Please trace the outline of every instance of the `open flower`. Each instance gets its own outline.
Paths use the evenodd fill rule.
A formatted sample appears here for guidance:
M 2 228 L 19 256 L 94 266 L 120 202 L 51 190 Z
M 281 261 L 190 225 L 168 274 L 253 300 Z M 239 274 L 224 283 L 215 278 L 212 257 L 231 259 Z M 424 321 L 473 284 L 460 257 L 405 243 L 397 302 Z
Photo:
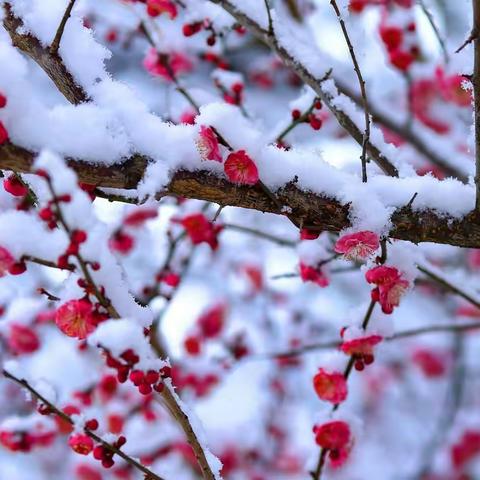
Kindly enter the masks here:
M 70 437 L 68 443 L 71 448 L 77 453 L 83 455 L 88 455 L 93 450 L 94 446 L 93 440 L 85 434 L 75 434 Z
M 60 330 L 68 336 L 81 339 L 85 339 L 89 334 L 95 330 L 96 326 L 93 314 L 93 308 L 90 302 L 81 298 L 80 300 L 71 300 L 62 305 L 56 312 L 55 321 Z
M 215 133 L 212 128 L 202 125 L 200 128 L 199 136 L 196 141 L 196 145 L 202 159 L 205 160 L 211 160 L 219 162 L 222 162 L 223 159 L 220 151 L 219 144 L 217 137 Z
M 401 298 L 409 286 L 409 282 L 402 278 L 401 273 L 395 267 L 383 266 L 378 266 L 371 269 L 366 272 L 366 279 L 368 283 L 372 283 L 378 286 L 372 292 L 372 299 L 378 301 L 380 304 L 384 313 L 389 314 L 393 312 L 394 307 L 398 306 Z
M 343 402 L 346 399 L 348 390 L 347 387 L 347 383 L 343 374 L 339 372 L 328 372 L 322 368 L 320 368 L 317 374 L 314 376 L 313 381 L 314 388 L 320 399 L 336 404 Z
M 345 235 L 344 235 L 338 239 L 335 245 L 335 252 L 343 254 L 346 259 L 353 260 L 363 259 L 372 255 L 379 247 L 379 238 L 376 233 L 369 231 L 363 231 Z
M 255 185 L 259 180 L 259 176 L 257 168 L 253 161 L 244 150 L 239 150 L 241 151 L 234 152 L 229 155 L 224 165 L 224 171 L 229 180 L 234 183 L 248 185 Z
M 321 447 L 330 450 L 339 450 L 347 447 L 351 440 L 351 431 L 349 426 L 345 421 L 335 420 L 314 427 L 315 439 L 316 443 Z

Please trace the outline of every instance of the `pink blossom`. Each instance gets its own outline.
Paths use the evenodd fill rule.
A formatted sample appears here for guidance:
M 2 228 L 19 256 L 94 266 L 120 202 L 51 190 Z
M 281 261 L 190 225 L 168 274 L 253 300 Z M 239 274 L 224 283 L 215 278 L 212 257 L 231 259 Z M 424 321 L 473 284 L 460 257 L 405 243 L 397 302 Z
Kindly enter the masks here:
M 357 355 L 364 356 L 373 355 L 373 348 L 383 340 L 382 336 L 375 334 L 367 334 L 365 336 L 349 340 L 344 340 L 340 347 L 341 351 L 348 355 Z
M 7 249 L 3 247 L 0 247 L 0 277 L 4 276 L 15 263 L 15 259 Z
M 222 162 L 223 159 L 221 154 L 218 140 L 216 135 L 212 128 L 201 125 L 200 130 L 199 136 L 196 141 L 196 145 L 202 159 L 205 160 L 211 160 L 219 162 Z
M 148 220 L 156 218 L 158 214 L 158 208 L 138 208 L 133 211 L 126 216 L 123 223 L 131 227 L 140 227 Z
M 111 249 L 120 253 L 126 255 L 133 249 L 135 245 L 135 241 L 133 237 L 127 233 L 119 229 L 110 239 L 108 244 Z
M 8 131 L 7 130 L 2 122 L 0 120 L 0 145 L 8 141 L 9 137 Z
M 303 228 L 301 229 L 300 230 L 300 239 L 303 240 L 313 240 L 317 239 L 320 235 L 321 232 L 319 231 L 314 231 Z
M 348 390 L 346 381 L 343 374 L 339 372 L 328 372 L 322 368 L 320 368 L 317 374 L 314 376 L 313 381 L 314 388 L 320 399 L 336 404 L 343 402 L 346 399 Z
M 378 286 L 383 286 L 388 285 L 397 281 L 401 276 L 397 268 L 388 266 L 381 265 L 373 268 L 367 271 L 365 276 L 368 283 L 372 283 Z
M 316 443 L 321 447 L 330 450 L 337 450 L 347 447 L 351 440 L 351 431 L 349 426 L 345 421 L 335 420 L 314 427 L 315 439 Z
M 450 125 L 446 122 L 444 118 L 438 116 L 435 112 L 434 106 L 441 100 L 438 83 L 437 81 L 430 79 L 419 79 L 413 83 L 410 90 L 412 111 L 416 118 L 426 126 L 432 130 L 439 134 L 447 134 L 450 130 Z
M 60 330 L 68 336 L 80 339 L 84 339 L 95 330 L 96 326 L 93 315 L 93 309 L 91 303 L 83 299 L 78 300 L 71 300 L 62 305 L 56 312 L 55 321 Z
M 393 312 L 394 307 L 398 306 L 401 298 L 409 286 L 409 282 L 402 278 L 400 273 L 395 267 L 383 266 L 377 266 L 366 272 L 366 279 L 368 283 L 372 283 L 378 286 L 372 292 L 372 299 L 378 301 L 381 305 L 383 313 L 389 314 Z
M 393 283 L 388 285 L 382 286 L 372 291 L 372 299 L 378 300 L 382 308 L 383 313 L 387 314 L 391 314 L 393 312 L 394 308 L 398 306 L 401 298 L 410 285 L 406 280 L 400 279 Z
M 219 335 L 223 328 L 225 321 L 226 311 L 226 307 L 222 302 L 210 308 L 206 311 L 198 318 L 197 323 L 204 338 L 213 338 Z
M 190 239 L 194 245 L 197 245 L 204 242 L 210 245 L 210 246 L 214 251 L 218 246 L 218 240 L 217 236 L 222 229 L 222 226 L 214 224 L 207 219 L 203 213 L 195 213 L 186 216 L 180 220 L 174 220 L 182 225 L 185 229 Z
M 8 339 L 8 345 L 11 351 L 16 354 L 21 354 L 32 353 L 39 349 L 40 343 L 39 339 L 35 331 L 30 326 L 15 323 L 11 324 Z
M 224 171 L 230 181 L 237 184 L 254 185 L 259 181 L 259 176 L 257 168 L 253 161 L 244 150 L 239 150 L 241 151 L 234 152 L 229 155 L 224 165 Z
M 72 435 L 69 439 L 68 443 L 72 450 L 81 455 L 87 455 L 93 451 L 94 445 L 93 441 L 90 437 L 85 434 L 78 434 Z
M 300 276 L 304 282 L 311 282 L 315 283 L 321 287 L 327 287 L 329 284 L 329 279 L 325 275 L 323 271 L 319 268 L 314 267 L 301 262 L 299 266 L 300 270 Z
M 335 252 L 343 254 L 346 259 L 353 260 L 363 259 L 372 255 L 379 247 L 379 238 L 376 233 L 369 231 L 361 231 L 355 233 L 344 235 L 338 239 L 335 245 Z
M 471 105 L 472 101 L 472 89 L 464 88 L 464 84 L 466 80 L 464 76 L 460 75 L 446 75 L 443 69 L 439 67 L 436 70 L 435 75 L 438 82 L 440 93 L 446 101 L 453 103 L 461 107 L 467 107 Z
M 181 115 L 179 121 L 184 124 L 194 125 L 197 114 L 195 111 L 191 110 L 185 110 Z
M 415 364 L 419 367 L 426 377 L 432 378 L 441 377 L 446 371 L 446 363 L 445 356 L 433 350 L 426 348 L 419 348 L 413 352 L 412 359 Z

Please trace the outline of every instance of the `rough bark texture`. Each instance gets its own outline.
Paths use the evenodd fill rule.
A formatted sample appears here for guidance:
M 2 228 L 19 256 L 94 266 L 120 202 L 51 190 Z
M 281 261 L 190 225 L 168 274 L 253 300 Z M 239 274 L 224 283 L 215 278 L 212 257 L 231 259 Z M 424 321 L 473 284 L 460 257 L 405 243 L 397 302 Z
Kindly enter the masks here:
M 270 199 L 261 187 L 237 186 L 222 178 L 205 171 L 179 171 L 173 177 L 170 183 L 164 191 L 158 193 L 158 197 L 170 195 L 209 201 L 225 206 L 232 206 L 279 214 L 278 204 Z M 432 211 L 414 212 L 407 206 L 394 212 L 392 219 L 391 237 L 414 242 L 432 242 L 464 247 L 480 248 L 480 224 L 478 216 L 473 212 L 460 221 L 441 217 Z M 291 215 L 304 224 L 319 229 L 337 232 L 349 225 L 349 206 L 341 204 L 336 200 L 320 196 L 301 190 L 292 183 L 275 193 L 280 204 L 289 210 Z M 136 156 L 126 160 L 123 164 L 107 167 L 70 159 L 68 163 L 76 172 L 81 182 L 107 188 L 135 189 L 142 177 L 148 161 L 142 156 Z M 0 146 L 0 169 L 11 170 L 21 173 L 31 172 L 35 154 L 23 148 L 8 143 Z
M 28 34 L 18 33 L 17 31 L 23 24 L 21 20 L 13 15 L 11 8 L 9 4 L 4 4 L 5 13 L 3 21 L 4 26 L 11 38 L 12 44 L 39 64 L 55 84 L 59 91 L 73 104 L 78 104 L 89 100 L 87 95 L 82 87 L 77 84 L 72 76 L 63 63 L 62 59 L 56 54 L 52 54 L 48 48 L 43 47 L 38 39 Z

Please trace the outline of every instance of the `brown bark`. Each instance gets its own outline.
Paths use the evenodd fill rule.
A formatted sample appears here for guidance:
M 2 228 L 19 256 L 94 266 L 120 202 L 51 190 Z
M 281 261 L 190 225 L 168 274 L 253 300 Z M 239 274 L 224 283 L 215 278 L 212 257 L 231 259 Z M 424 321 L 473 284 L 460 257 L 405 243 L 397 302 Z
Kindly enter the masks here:
M 261 187 L 237 186 L 222 178 L 205 171 L 178 171 L 173 177 L 170 183 L 157 197 L 169 195 L 198 199 L 213 202 L 225 206 L 232 206 L 279 214 L 279 204 L 287 208 L 300 223 L 320 229 L 337 232 L 349 226 L 349 207 L 333 199 L 300 190 L 293 182 L 276 192 L 278 203 L 267 196 Z M 432 242 L 464 247 L 480 248 L 480 220 L 474 212 L 459 220 L 439 216 L 433 211 L 413 212 L 410 207 L 406 206 L 396 210 L 392 216 L 393 227 L 390 233 L 391 237 L 416 243 L 423 242 Z M 76 172 L 81 182 L 107 188 L 135 189 L 142 177 L 148 161 L 142 156 L 135 156 L 116 166 L 102 166 L 71 159 L 67 162 Z M 0 169 L 11 170 L 21 173 L 31 172 L 35 154 L 20 147 L 8 143 L 0 147 Z
M 76 104 L 88 101 L 88 96 L 81 86 L 76 83 L 72 76 L 63 63 L 62 59 L 55 53 L 50 52 L 48 48 L 43 47 L 38 39 L 29 34 L 18 33 L 17 31 L 23 24 L 21 20 L 13 15 L 10 5 L 8 3 L 4 5 L 5 13 L 3 21 L 4 26 L 11 38 L 12 44 L 39 64 L 55 84 L 58 89 L 71 103 Z

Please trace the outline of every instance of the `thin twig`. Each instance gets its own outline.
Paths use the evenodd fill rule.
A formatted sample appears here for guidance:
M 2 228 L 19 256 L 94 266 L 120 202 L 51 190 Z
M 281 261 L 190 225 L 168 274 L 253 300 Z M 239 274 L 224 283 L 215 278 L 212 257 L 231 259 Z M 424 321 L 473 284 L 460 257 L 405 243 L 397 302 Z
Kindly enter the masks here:
M 79 252 L 74 254 L 74 255 L 78 262 L 86 282 L 91 286 L 94 295 L 102 306 L 107 310 L 109 315 L 113 318 L 120 318 L 120 316 L 109 300 L 104 295 L 96 284 L 88 268 L 87 263 Z M 51 179 L 48 177 L 46 180 L 48 188 L 52 197 L 52 201 L 56 208 L 57 218 L 65 232 L 70 238 L 72 234 L 70 227 L 66 221 L 59 201 L 54 190 Z
M 254 228 L 249 227 L 230 223 L 223 224 L 223 228 L 245 233 L 250 234 L 263 239 L 268 240 L 279 245 L 289 247 L 295 247 L 298 243 L 298 242 L 290 240 L 261 231 Z
M 383 342 L 390 342 L 402 339 L 429 334 L 440 333 L 449 333 L 463 332 L 480 329 L 480 322 L 467 322 L 465 323 L 455 324 L 451 325 L 437 324 L 401 331 L 394 334 L 390 337 L 384 338 Z M 263 354 L 250 357 L 246 357 L 246 359 L 257 360 L 262 360 L 280 358 L 287 358 L 300 356 L 304 354 L 313 353 L 320 350 L 325 350 L 338 348 L 343 343 L 337 339 L 328 341 L 310 344 L 294 349 L 282 352 Z
M 478 39 L 480 32 L 480 25 L 476 20 L 476 14 L 477 16 L 476 7 L 476 0 L 472 0 L 473 8 L 473 23 L 471 31 L 468 37 L 464 42 L 454 53 L 458 53 L 475 40 Z
M 181 426 L 193 451 L 201 469 L 205 480 L 215 480 L 215 476 L 212 471 L 208 462 L 207 456 L 192 426 L 188 417 L 178 402 L 174 393 L 170 386 L 166 386 L 160 395 L 168 409 Z M 121 317 L 109 299 L 104 296 L 94 281 L 88 269 L 87 264 L 78 252 L 75 256 L 78 261 L 87 283 L 91 285 L 93 293 L 101 305 L 108 310 L 110 316 L 117 319 Z M 71 236 L 71 230 L 64 217 L 59 202 L 52 185 L 50 178 L 47 178 L 47 184 L 52 197 L 52 201 L 56 207 L 57 211 L 58 220 L 68 235 Z
M 25 255 L 21 257 L 21 261 L 24 261 L 34 263 L 51 268 L 59 269 L 61 270 L 74 271 L 76 266 L 72 265 L 68 265 L 68 267 L 61 267 L 55 262 L 47 260 L 37 257 L 29 255 Z
M 49 49 L 51 54 L 55 56 L 57 55 L 66 24 L 70 16 L 76 0 L 70 0 L 65 11 L 61 21 L 57 29 L 56 34 Z
M 86 435 L 96 442 L 100 444 L 111 452 L 117 455 L 130 465 L 145 474 L 145 478 L 156 480 L 165 480 L 153 472 L 115 446 L 105 441 L 85 426 L 84 431 Z M 24 379 L 18 378 L 4 369 L 3 374 L 6 378 L 11 380 L 27 390 L 39 401 L 49 408 L 47 409 L 71 425 L 75 425 L 73 419 L 55 406 L 37 391 Z
M 365 184 L 367 181 L 367 170 L 366 166 L 367 162 L 367 148 L 370 137 L 370 118 L 366 88 L 364 80 L 358 63 L 354 49 L 349 36 L 348 31 L 337 4 L 336 0 L 329 0 L 338 18 L 346 43 L 348 47 L 353 64 L 357 77 L 364 104 L 365 132 L 363 136 L 362 145 L 361 161 L 362 169 L 362 180 Z
M 398 135 L 412 146 L 430 162 L 439 167 L 449 176 L 455 177 L 464 183 L 468 183 L 467 175 L 451 164 L 448 158 L 441 155 L 436 151 L 432 147 L 427 141 L 423 139 L 420 133 L 417 129 L 406 129 L 404 122 L 397 122 L 370 102 L 369 107 L 373 122 L 382 125 L 392 132 Z M 361 96 L 340 79 L 335 79 L 338 91 L 349 98 L 358 106 L 362 108 L 364 104 Z
M 441 34 L 439 29 L 431 12 L 427 7 L 424 2 L 424 0 L 417 0 L 421 8 L 428 20 L 436 37 L 442 51 L 445 63 L 449 63 L 449 56 L 445 41 Z
M 190 94 L 186 88 L 182 86 L 169 62 L 169 55 L 160 51 L 147 28 L 143 20 L 140 24 L 140 29 L 151 46 L 151 47 L 155 49 L 157 53 L 159 61 L 160 61 L 167 71 L 168 75 L 175 85 L 177 91 L 186 99 L 189 104 L 193 107 L 197 114 L 200 113 L 200 107 Z
M 308 119 L 309 115 L 314 111 L 315 100 L 310 107 L 297 118 L 292 120 L 288 126 L 277 136 L 276 141 L 277 144 L 281 144 L 288 133 L 289 134 L 293 130 L 299 125 L 305 123 Z
M 326 460 L 327 454 L 329 450 L 325 448 L 321 448 L 318 461 L 317 466 L 314 472 L 311 472 L 312 480 L 319 480 L 321 476 Z M 377 301 L 372 299 L 366 312 L 361 326 L 362 330 L 366 330 L 372 316 Z M 346 381 L 349 377 L 353 369 L 356 359 L 355 355 L 352 355 L 349 360 L 343 374 Z M 340 404 L 338 403 L 332 406 L 332 412 L 335 412 L 339 408 Z
M 423 273 L 441 285 L 448 290 L 457 295 L 458 295 L 479 309 L 480 309 L 480 302 L 464 291 L 436 273 L 424 266 L 418 264 L 417 268 Z
M 268 19 L 268 30 L 270 35 L 274 35 L 273 21 L 270 7 L 269 2 L 269 0 L 264 0 L 265 5 L 267 13 Z
M 444 446 L 453 424 L 460 406 L 465 388 L 465 384 L 467 377 L 464 361 L 465 339 L 460 333 L 457 333 L 453 340 L 452 356 L 454 364 L 452 365 L 447 393 L 444 400 L 444 404 L 433 437 L 422 452 L 420 456 L 421 460 L 420 467 L 416 473 L 411 478 L 411 480 L 419 480 L 427 478 L 438 450 Z

